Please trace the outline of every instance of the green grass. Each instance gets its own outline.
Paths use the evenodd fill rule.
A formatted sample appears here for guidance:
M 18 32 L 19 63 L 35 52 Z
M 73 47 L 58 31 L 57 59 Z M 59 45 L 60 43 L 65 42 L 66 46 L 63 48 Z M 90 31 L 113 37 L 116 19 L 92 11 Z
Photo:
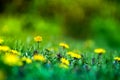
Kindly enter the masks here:
M 33 36 L 30 36 L 25 38 L 21 37 L 17 38 L 10 38 L 4 37 L 4 43 L 0 46 L 5 45 L 6 45 L 10 47 L 10 48 L 18 51 L 22 53 L 21 54 L 19 57 L 21 57 L 25 56 L 30 58 L 33 62 L 29 64 L 25 63 L 21 66 L 10 66 L 4 63 L 3 59 L 2 61 L 2 55 L 3 57 L 6 53 L 7 52 L 4 52 L 0 51 L 0 58 L 1 56 L 0 65 L 0 79 L 2 74 L 4 74 L 5 75 L 7 80 L 16 80 L 14 79 L 21 80 L 34 80 L 32 79 L 38 80 L 40 79 L 45 80 L 49 79 L 58 80 L 80 80 L 78 79 L 85 80 L 104 80 L 108 79 L 111 80 L 115 80 L 113 79 L 119 80 L 120 72 L 120 62 L 118 62 L 114 61 L 114 57 L 119 56 L 119 51 L 113 50 L 107 47 L 103 47 L 106 51 L 106 53 L 102 55 L 101 56 L 99 61 L 98 58 L 98 54 L 96 54 L 94 53 L 94 49 L 98 48 L 94 41 L 76 41 L 71 39 L 65 38 L 66 39 L 58 38 L 60 39 L 51 38 L 47 38 L 43 36 L 43 40 L 39 45 L 41 47 L 37 48 L 37 46 L 38 44 L 33 40 Z M 59 54 L 63 55 L 61 56 L 69 60 L 70 64 L 68 67 L 68 69 L 64 68 L 62 68 L 58 65 L 61 63 L 60 58 L 56 56 Z M 36 61 L 33 60 L 33 54 L 37 49 L 38 53 L 38 54 L 42 54 L 45 58 L 46 56 L 46 62 Z M 66 54 L 69 51 L 73 51 L 83 56 L 82 57 L 81 59 L 76 59 L 72 58 Z M 69 44 L 70 48 L 68 49 L 63 49 L 59 46 L 59 42 L 65 42 Z M 53 50 L 51 51 L 47 51 L 46 49 L 48 48 L 53 48 Z M 11 54 L 9 53 L 7 53 L 7 54 Z

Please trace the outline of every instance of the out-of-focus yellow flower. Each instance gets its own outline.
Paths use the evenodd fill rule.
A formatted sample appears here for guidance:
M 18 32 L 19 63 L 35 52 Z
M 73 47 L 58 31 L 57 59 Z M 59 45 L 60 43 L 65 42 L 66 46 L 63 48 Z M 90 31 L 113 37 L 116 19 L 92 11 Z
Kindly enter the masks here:
M 22 59 L 21 60 L 26 62 L 28 64 L 32 63 L 32 60 L 31 59 L 26 57 L 22 57 Z
M 10 53 L 18 55 L 21 55 L 21 53 L 16 50 L 10 50 Z
M 66 65 L 62 63 L 59 65 L 59 67 L 67 69 L 69 68 L 68 65 Z
M 40 36 L 36 36 L 35 38 L 34 36 L 34 41 L 39 42 L 43 41 L 42 40 L 42 37 Z
M 114 57 L 114 60 L 119 61 L 120 61 L 120 57 Z
M 20 64 L 20 60 L 18 56 L 16 55 L 11 54 L 7 54 L 3 56 L 3 61 L 6 65 L 13 66 L 19 66 Z
M 73 52 L 67 52 L 67 54 L 74 58 L 80 59 L 81 57 L 81 55 Z
M 4 41 L 4 40 L 0 38 L 0 43 L 1 45 Z
M 61 42 L 60 44 L 59 42 L 59 46 L 63 47 L 64 48 L 69 48 L 69 45 L 65 43 Z
M 34 60 L 36 61 L 40 61 L 45 62 L 46 60 L 47 59 L 43 56 L 39 54 L 35 54 L 33 57 Z
M 71 63 L 66 59 L 65 58 L 61 58 L 60 60 L 63 64 L 68 65 Z
M 0 70 L 0 80 L 6 80 L 6 76 L 7 77 L 4 70 Z
M 100 48 L 98 48 L 94 50 L 95 53 L 100 54 L 104 54 L 106 51 L 107 50 Z
M 0 46 L 0 51 L 6 52 L 10 50 L 11 49 L 7 46 Z

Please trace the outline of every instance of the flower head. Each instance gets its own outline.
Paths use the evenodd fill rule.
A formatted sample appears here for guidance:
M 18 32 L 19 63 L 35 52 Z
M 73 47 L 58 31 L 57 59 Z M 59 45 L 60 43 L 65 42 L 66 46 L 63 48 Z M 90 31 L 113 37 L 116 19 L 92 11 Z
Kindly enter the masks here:
M 69 45 L 64 43 L 59 43 L 59 47 L 60 46 L 64 48 L 69 48 Z
M 115 62 L 116 61 L 120 61 L 120 57 L 114 57 Z
M 67 54 L 74 58 L 80 59 L 81 57 L 81 55 L 73 52 L 68 52 Z
M 95 53 L 100 54 L 104 54 L 106 51 L 107 50 L 100 48 L 98 48 L 94 50 Z
M 69 65 L 70 63 L 67 59 L 63 58 L 60 59 L 61 63 L 62 63 L 66 65 Z
M 22 59 L 21 60 L 26 62 L 28 64 L 32 63 L 32 60 L 31 59 L 26 57 L 22 57 Z
M 34 36 L 34 41 L 39 42 L 43 41 L 42 40 L 42 37 L 40 36 L 36 36 L 35 38 Z
M 16 55 L 10 54 L 6 54 L 5 56 L 4 54 L 3 61 L 6 65 L 12 66 L 15 66 L 20 64 L 20 60 L 18 56 Z
M 39 54 L 35 54 L 33 57 L 34 60 L 36 61 L 40 61 L 45 62 L 46 61 L 45 57 Z
M 11 49 L 7 46 L 0 46 L 0 51 L 6 52 L 10 50 Z
M 21 55 L 21 53 L 16 50 L 10 50 L 10 51 L 12 54 Z

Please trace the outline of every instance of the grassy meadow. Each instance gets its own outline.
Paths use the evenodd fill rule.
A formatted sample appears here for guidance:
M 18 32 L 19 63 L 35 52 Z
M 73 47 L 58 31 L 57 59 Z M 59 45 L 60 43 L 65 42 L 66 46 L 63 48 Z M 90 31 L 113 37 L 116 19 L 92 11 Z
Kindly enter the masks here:
M 120 5 L 120 0 L 85 0 L 87 1 L 81 0 L 24 0 L 1 0 L 0 3 L 0 80 L 50 80 L 48 79 L 55 80 L 120 80 L 120 30 L 120 9 L 119 11 Z

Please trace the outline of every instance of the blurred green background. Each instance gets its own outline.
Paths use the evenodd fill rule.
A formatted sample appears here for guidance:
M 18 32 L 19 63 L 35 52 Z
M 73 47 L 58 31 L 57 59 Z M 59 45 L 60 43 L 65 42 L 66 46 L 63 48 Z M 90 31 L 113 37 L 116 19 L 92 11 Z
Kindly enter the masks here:
M 111 47 L 119 47 L 120 45 L 120 0 L 0 0 L 0 36 L 8 36 L 12 37 L 13 36 L 17 36 L 19 37 L 25 35 L 35 35 L 39 34 L 45 36 L 61 37 L 60 36 L 68 37 L 79 40 L 87 40 L 91 39 L 96 41 L 99 44 L 106 44 L 110 46 Z

